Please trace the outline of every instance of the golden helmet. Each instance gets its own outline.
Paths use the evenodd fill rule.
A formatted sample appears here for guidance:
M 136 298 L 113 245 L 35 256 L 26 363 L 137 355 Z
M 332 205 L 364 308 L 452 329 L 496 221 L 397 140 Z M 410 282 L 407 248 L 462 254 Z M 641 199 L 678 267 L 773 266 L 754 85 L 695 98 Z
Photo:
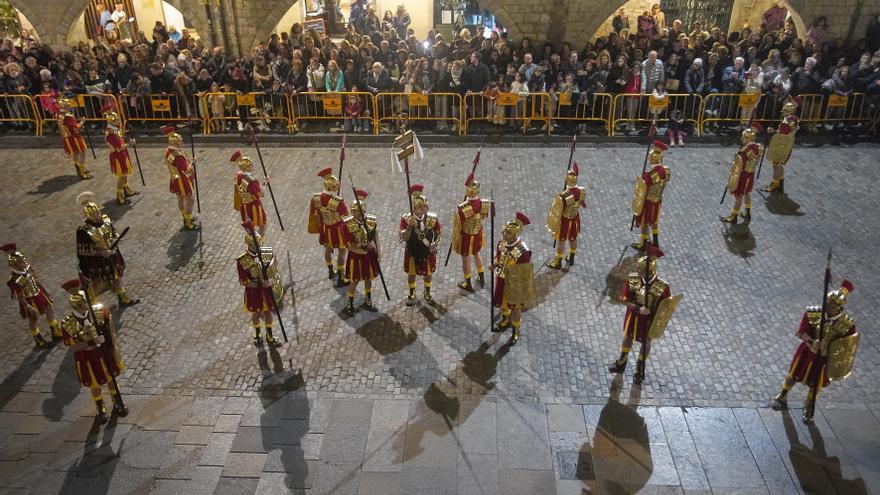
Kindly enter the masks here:
M 751 143 L 755 141 L 757 134 L 757 130 L 751 127 L 750 128 L 744 129 L 741 134 L 741 142 L 743 145 Z
M 663 154 L 668 148 L 667 144 L 659 140 L 655 140 L 652 144 L 649 153 L 649 163 L 656 165 L 662 163 L 663 159 Z
M 332 167 L 327 167 L 318 172 L 318 176 L 323 178 L 324 183 L 324 187 L 326 191 L 334 192 L 338 191 L 340 183 L 339 182 L 339 178 L 332 173 Z
M 62 111 L 66 111 L 71 110 L 73 106 L 72 102 L 69 98 L 65 97 L 59 97 L 57 100 L 59 107 Z
M 175 147 L 179 147 L 183 145 L 183 140 L 181 135 L 176 132 L 176 127 L 169 125 L 162 127 L 162 132 L 167 136 L 169 145 Z
M 87 299 L 85 294 L 81 287 L 81 283 L 79 279 L 71 279 L 60 286 L 68 293 L 68 299 L 70 304 L 75 307 L 85 303 L 87 305 Z
M 240 150 L 236 150 L 230 158 L 230 161 L 236 162 L 240 170 L 245 172 L 249 171 L 253 169 L 253 161 L 248 156 L 243 156 Z
M 355 194 L 356 200 L 351 204 L 350 208 L 353 213 L 357 212 L 359 213 L 363 213 L 365 209 L 364 200 L 368 197 L 368 193 L 362 189 L 356 189 Z
M 799 106 L 793 101 L 787 101 L 783 106 L 781 111 L 783 116 L 787 116 L 795 114 Z
M 480 182 L 475 179 L 475 173 L 471 172 L 468 176 L 465 182 L 466 192 L 467 197 L 475 197 L 479 195 L 480 191 Z
M 423 194 L 424 186 L 421 184 L 413 184 L 410 188 L 410 193 L 412 201 L 413 208 L 428 207 L 428 197 Z
M 521 212 L 517 212 L 514 220 L 507 222 L 504 227 L 503 232 L 505 234 L 511 234 L 517 236 L 522 232 L 523 228 L 531 223 L 529 218 L 525 214 Z
M 256 232 L 253 225 L 250 221 L 246 221 L 241 223 L 246 232 L 244 237 L 245 241 L 248 251 L 252 253 L 256 253 L 259 246 L 262 246 L 263 240 L 259 233 Z
M 841 283 L 841 287 L 835 290 L 829 291 L 827 295 L 828 299 L 828 302 L 836 306 L 842 310 L 845 305 L 848 294 L 854 291 L 854 285 L 848 280 L 844 279 Z
M 566 178 L 565 182 L 567 186 L 572 187 L 576 186 L 578 181 L 579 171 L 578 165 L 575 161 L 571 167 L 566 174 Z
M 637 268 L 639 276 L 644 276 L 647 265 L 648 278 L 651 278 L 656 275 L 657 260 L 664 255 L 663 251 L 659 248 L 653 245 L 648 245 L 645 256 L 640 256 L 637 260 Z
M 115 111 L 115 107 L 110 103 L 106 103 L 101 109 L 104 117 L 108 124 L 112 125 L 116 127 L 120 127 L 121 121 L 119 114 Z
M 8 243 L 0 247 L 0 249 L 8 254 L 8 260 L 9 266 L 14 268 L 19 265 L 19 263 L 23 262 L 27 265 L 27 261 L 25 257 L 21 252 L 17 251 L 17 247 L 15 243 Z
M 95 195 L 91 191 L 86 191 L 79 194 L 76 198 L 77 205 L 81 206 L 85 215 L 88 217 L 101 213 L 101 207 L 94 201 Z

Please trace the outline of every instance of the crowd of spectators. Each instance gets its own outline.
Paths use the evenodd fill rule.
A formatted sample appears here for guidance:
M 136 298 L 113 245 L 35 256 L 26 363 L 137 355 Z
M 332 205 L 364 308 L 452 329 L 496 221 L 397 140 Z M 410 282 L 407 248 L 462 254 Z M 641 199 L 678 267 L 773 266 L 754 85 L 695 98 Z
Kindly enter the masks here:
M 527 38 L 512 41 L 505 32 L 463 29 L 450 39 L 438 32 L 414 33 L 408 11 L 402 6 L 381 16 L 363 0 L 353 0 L 345 35 L 333 41 L 328 35 L 304 30 L 300 24 L 255 46 L 247 56 L 233 57 L 186 32 L 172 34 L 158 21 L 149 38 L 145 32 L 134 33 L 133 39 L 79 44 L 59 53 L 24 36 L 18 45 L 6 39 L 0 47 L 0 91 L 7 94 L 62 95 L 113 93 L 136 111 L 140 95 L 160 93 L 177 94 L 182 101 L 201 102 L 191 96 L 218 92 L 243 93 L 254 92 L 268 95 L 265 112 L 281 112 L 287 109 L 273 103 L 287 95 L 315 92 L 361 91 L 370 93 L 407 92 L 480 93 L 492 98 L 502 92 L 551 94 L 552 115 L 572 113 L 577 105 L 591 105 L 595 93 L 653 93 L 707 95 L 713 93 L 764 93 L 779 101 L 807 93 L 880 95 L 880 15 L 873 18 L 863 38 L 848 46 L 828 36 L 827 19 L 819 17 L 800 38 L 792 20 L 769 10 L 762 25 L 728 33 L 717 27 L 667 19 L 658 4 L 631 23 L 622 10 L 612 19 L 613 31 L 576 48 L 569 42 L 534 44 Z M 237 110 L 239 128 L 255 117 L 245 107 L 233 108 L 227 98 L 217 97 L 179 109 L 193 115 Z M 345 100 L 346 117 L 364 117 L 364 102 Z M 430 111 L 456 116 L 457 107 L 446 102 Z M 490 122 L 503 123 L 517 107 L 495 116 Z M 22 110 L 7 102 L 0 111 L 10 115 Z M 350 128 L 364 128 L 358 120 L 350 120 Z M 261 118 L 255 123 L 263 128 L 269 120 Z M 493 112 L 485 107 L 466 111 Z M 346 112 L 352 102 L 356 115 Z

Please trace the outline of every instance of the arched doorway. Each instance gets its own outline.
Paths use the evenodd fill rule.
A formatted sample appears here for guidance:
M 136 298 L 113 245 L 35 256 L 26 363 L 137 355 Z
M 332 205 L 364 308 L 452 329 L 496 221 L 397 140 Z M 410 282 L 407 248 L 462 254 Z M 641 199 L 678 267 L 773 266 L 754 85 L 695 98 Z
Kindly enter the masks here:
M 35 30 L 33 25 L 21 11 L 16 8 L 7 0 L 0 0 L 0 38 L 5 39 L 11 39 L 14 43 L 19 44 L 26 39 L 33 39 L 39 42 L 39 35 Z
M 138 31 L 143 31 L 148 40 L 152 40 L 152 31 L 158 21 L 168 28 L 173 26 L 179 34 L 185 27 L 193 37 L 197 37 L 194 29 L 187 25 L 187 20 L 179 9 L 165 0 L 157 2 L 136 2 L 130 10 L 124 4 L 122 5 L 129 19 L 133 18 L 124 29 L 119 31 L 125 39 L 136 35 Z M 97 34 L 102 31 L 97 28 L 100 22 L 100 8 L 98 4 L 113 5 L 111 12 L 117 8 L 115 4 L 123 2 L 115 0 L 91 0 L 84 10 L 71 25 L 67 34 L 67 45 L 74 45 L 81 41 L 94 40 Z

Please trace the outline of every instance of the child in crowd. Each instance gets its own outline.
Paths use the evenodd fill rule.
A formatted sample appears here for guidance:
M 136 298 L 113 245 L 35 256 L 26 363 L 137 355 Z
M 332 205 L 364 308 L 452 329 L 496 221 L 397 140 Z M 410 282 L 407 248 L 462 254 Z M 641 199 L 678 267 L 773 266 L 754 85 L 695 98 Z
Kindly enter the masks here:
M 226 99 L 225 95 L 221 94 L 221 88 L 218 83 L 214 82 L 211 86 L 208 98 L 208 102 L 211 114 L 218 132 L 224 132 L 227 127 L 225 119 Z
M 495 125 L 500 125 L 505 123 L 503 109 L 497 103 L 498 95 L 500 94 L 497 81 L 491 80 L 483 92 L 483 96 L 487 102 L 488 115 L 491 116 L 490 122 Z M 499 113 L 499 108 L 501 109 Z
M 344 132 L 361 132 L 362 129 L 367 130 L 366 125 L 362 125 L 361 118 L 361 106 L 358 97 L 354 94 L 348 95 L 344 110 L 345 115 L 344 126 Z
M 683 116 L 681 110 L 674 110 L 668 122 L 667 129 L 667 136 L 669 140 L 670 146 L 676 146 L 676 142 L 680 146 L 684 146 L 683 138 L 686 132 L 686 121 Z
M 658 81 L 654 86 L 651 95 L 654 101 L 658 103 L 663 102 L 665 104 L 668 96 L 664 82 Z M 656 125 L 659 115 L 665 111 L 665 106 L 649 106 L 652 120 Z

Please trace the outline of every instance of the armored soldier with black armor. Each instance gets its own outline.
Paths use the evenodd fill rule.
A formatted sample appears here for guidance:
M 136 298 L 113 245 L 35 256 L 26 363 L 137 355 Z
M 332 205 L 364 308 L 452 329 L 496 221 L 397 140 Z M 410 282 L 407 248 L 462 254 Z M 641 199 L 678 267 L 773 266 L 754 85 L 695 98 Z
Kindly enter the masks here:
M 81 206 L 86 217 L 84 223 L 78 227 L 76 235 L 79 270 L 83 277 L 87 288 L 96 296 L 109 289 L 116 293 L 120 306 L 128 306 L 137 304 L 140 300 L 130 298 L 127 294 L 124 286 L 123 279 L 125 268 L 125 261 L 117 246 L 119 235 L 108 216 L 102 214 L 100 206 L 94 202 L 94 195 L 90 192 L 84 192 L 77 196 L 77 204 Z
M 406 302 L 407 307 L 415 305 L 416 276 L 422 276 L 424 287 L 423 297 L 426 303 L 432 306 L 436 304 L 431 294 L 432 275 L 436 269 L 436 253 L 441 234 L 441 226 L 436 214 L 429 212 L 428 197 L 423 194 L 424 186 L 420 184 L 413 184 L 409 190 L 412 202 L 413 211 L 402 215 L 399 224 L 399 233 L 401 241 L 405 243 L 403 270 L 407 275 L 409 293 Z
M 809 306 L 804 313 L 796 334 L 801 341 L 796 350 L 779 394 L 774 398 L 770 405 L 775 410 L 787 409 L 787 394 L 796 383 L 804 383 L 809 389 L 803 410 L 803 423 L 812 425 L 817 397 L 822 388 L 827 387 L 831 381 L 842 380 L 850 374 L 857 350 L 859 338 L 854 321 L 844 310 L 847 298 L 854 290 L 853 284 L 847 280 L 843 280 L 840 288 L 828 292 L 824 319 L 821 306 Z
M 575 162 L 567 172 L 565 181 L 566 185 L 565 190 L 555 195 L 551 204 L 546 225 L 556 243 L 556 253 L 553 261 L 548 264 L 549 268 L 558 270 L 562 268 L 562 262 L 566 240 L 570 246 L 566 262 L 569 266 L 573 265 L 577 247 L 577 238 L 580 232 L 581 225 L 579 209 L 586 206 L 585 197 L 585 188 L 577 185 L 579 172 L 578 166 Z
M 61 96 L 57 101 L 60 109 L 55 118 L 62 139 L 62 143 L 65 154 L 71 158 L 76 169 L 79 179 L 91 179 L 91 172 L 86 169 L 86 143 L 81 132 L 82 125 L 75 115 L 72 111 L 73 105 L 70 99 Z
M 755 127 L 742 130 L 741 139 L 742 145 L 735 157 L 729 177 L 727 189 L 734 198 L 733 212 L 727 217 L 721 217 L 721 221 L 737 225 L 740 210 L 744 202 L 745 212 L 742 216 L 746 223 L 751 222 L 751 198 L 750 194 L 754 185 L 755 172 L 760 158 L 764 151 L 763 146 L 755 142 L 757 131 Z
M 493 305 L 501 309 L 501 320 L 498 325 L 492 328 L 492 332 L 502 332 L 509 328 L 513 330 L 509 341 L 509 345 L 515 345 L 520 337 L 521 319 L 523 308 L 534 299 L 534 269 L 531 260 L 532 252 L 525 242 L 519 237 L 525 226 L 531 224 L 529 219 L 523 212 L 517 212 L 514 220 L 507 222 L 502 232 L 502 239 L 498 242 L 493 260 L 494 284 Z
M 635 224 L 640 227 L 640 242 L 632 244 L 632 247 L 640 251 L 645 250 L 649 231 L 653 234 L 653 246 L 659 247 L 659 221 L 664 190 L 670 179 L 670 168 L 663 163 L 663 152 L 668 149 L 667 145 L 660 141 L 654 141 L 651 146 L 648 157 L 651 168 L 637 178 L 632 201 L 632 210 L 635 220 Z
M 332 173 L 332 167 L 327 167 L 318 172 L 318 176 L 323 179 L 324 190 L 312 196 L 309 206 L 308 233 L 313 234 L 319 234 L 319 241 L 325 250 L 324 257 L 328 270 L 328 279 L 337 278 L 335 287 L 343 287 L 347 285 L 344 263 L 346 259 L 346 251 L 344 235 L 344 224 L 343 219 L 349 215 L 345 200 L 339 194 L 340 183 L 338 177 Z M 337 250 L 336 266 L 334 270 L 333 255 L 333 250 Z
M 260 236 L 264 236 L 267 222 L 267 217 L 262 202 L 263 193 L 259 180 L 253 176 L 254 165 L 251 159 L 243 154 L 237 149 L 230 159 L 238 165 L 239 171 L 236 175 L 234 182 L 233 195 L 233 208 L 240 212 L 242 222 L 251 222 L 255 230 Z
M 645 378 L 645 366 L 650 350 L 652 340 L 661 337 L 672 314 L 676 308 L 681 296 L 670 297 L 670 288 L 668 283 L 658 277 L 656 267 L 658 258 L 663 257 L 663 251 L 649 244 L 644 255 L 640 256 L 637 261 L 638 272 L 630 274 L 620 296 L 620 300 L 626 305 L 626 310 L 623 328 L 624 335 L 620 350 L 620 356 L 607 369 L 612 373 L 622 373 L 627 366 L 629 353 L 634 341 L 640 342 L 640 351 L 633 380 L 634 385 L 642 383 Z
M 481 287 L 485 285 L 484 267 L 481 252 L 485 240 L 485 236 L 482 221 L 489 216 L 490 208 L 490 200 L 480 199 L 480 183 L 475 178 L 475 174 L 471 173 L 465 181 L 466 193 L 466 200 L 457 206 L 453 216 L 452 239 L 452 250 L 461 256 L 464 280 L 458 284 L 460 288 L 469 292 L 473 292 L 472 277 L 470 260 L 471 256 L 475 262 L 479 282 Z
M 111 171 L 116 178 L 116 196 L 119 204 L 123 205 L 129 202 L 127 198 L 141 193 L 131 189 L 128 180 L 133 171 L 133 166 L 128 151 L 128 144 L 126 140 L 125 133 L 121 126 L 121 120 L 113 105 L 109 103 L 102 108 L 103 115 L 107 122 L 107 126 L 104 131 L 105 141 L 110 148 L 109 160 Z
M 78 279 L 72 279 L 61 286 L 69 295 L 68 300 L 73 310 L 61 321 L 63 340 L 74 354 L 76 374 L 83 387 L 89 388 L 96 407 L 96 421 L 101 425 L 110 419 L 103 400 L 103 387 L 107 388 L 113 404 L 112 415 L 120 417 L 128 416 L 128 410 L 124 404 L 114 380 L 124 369 L 119 349 L 117 334 L 109 310 L 96 303 L 89 309 L 89 302 Z
M 278 270 L 275 256 L 272 247 L 262 246 L 262 238 L 259 233 L 255 233 L 256 239 L 251 234 L 252 226 L 245 221 L 243 225 L 248 233 L 245 234 L 246 251 L 235 259 L 240 283 L 244 288 L 244 308 L 246 312 L 250 313 L 253 330 L 253 342 L 255 346 L 263 346 L 260 329 L 261 321 L 265 331 L 266 343 L 273 347 L 280 347 L 282 343 L 275 339 L 272 332 L 273 318 L 272 314 L 275 308 L 275 301 L 280 301 L 283 295 L 283 287 Z
M 784 192 L 784 168 L 790 158 L 795 142 L 795 137 L 799 127 L 799 119 L 796 114 L 798 107 L 792 100 L 782 106 L 782 120 L 776 129 L 768 127 L 768 132 L 773 134 L 767 149 L 767 156 L 773 167 L 773 178 L 769 186 L 763 189 L 767 192 Z
M 194 223 L 193 208 L 195 204 L 194 192 L 195 184 L 195 174 L 193 168 L 195 164 L 195 157 L 190 160 L 181 149 L 183 142 L 182 137 L 173 126 L 166 126 L 162 128 L 163 132 L 168 138 L 168 146 L 165 151 L 165 160 L 170 176 L 169 191 L 177 196 L 179 210 L 182 216 L 185 230 L 196 230 L 200 227 Z
M 54 315 L 54 302 L 40 282 L 35 270 L 30 264 L 24 254 L 18 251 L 14 242 L 0 246 L 0 249 L 8 254 L 8 262 L 12 271 L 7 282 L 12 297 L 18 300 L 20 316 L 28 321 L 28 326 L 37 347 L 42 348 L 48 346 L 48 341 L 44 339 L 38 327 L 38 319 L 40 315 L 44 315 L 52 335 L 52 339 L 57 340 L 61 338 L 61 332 L 59 324 Z
M 378 276 L 380 254 L 377 233 L 377 220 L 375 216 L 366 213 L 364 200 L 368 197 L 368 193 L 361 189 L 355 190 L 356 199 L 351 206 L 351 215 L 344 219 L 345 228 L 344 232 L 347 250 L 347 259 L 345 267 L 346 277 L 350 281 L 347 293 L 348 300 L 345 310 L 349 315 L 354 314 L 357 310 L 354 305 L 354 300 L 359 282 L 364 281 L 364 302 L 362 307 L 371 312 L 376 312 L 377 308 L 372 301 L 372 280 Z

